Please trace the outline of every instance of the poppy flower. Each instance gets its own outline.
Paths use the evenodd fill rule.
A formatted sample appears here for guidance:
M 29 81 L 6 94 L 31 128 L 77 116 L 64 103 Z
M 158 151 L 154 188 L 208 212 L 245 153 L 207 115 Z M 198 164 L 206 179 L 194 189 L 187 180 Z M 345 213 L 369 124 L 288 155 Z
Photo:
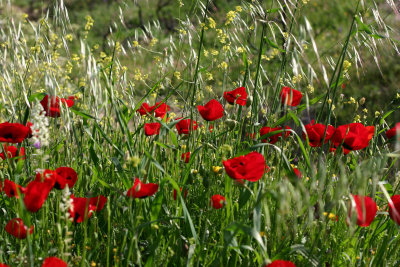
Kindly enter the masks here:
M 400 195 L 394 195 L 391 197 L 391 201 L 389 201 L 389 214 L 392 220 L 396 222 L 399 226 L 400 224 Z
M 203 106 L 199 105 L 197 107 L 198 110 L 203 119 L 207 121 L 214 121 L 222 117 L 223 117 L 223 110 L 224 112 L 222 105 L 217 100 L 213 99 L 211 100 Z
M 397 135 L 400 135 L 400 122 L 398 123 L 396 123 L 395 127 L 392 128 L 385 133 L 388 139 L 391 139 Z
M 24 194 L 26 190 L 26 189 L 12 181 L 11 181 L 7 179 L 4 181 L 3 188 L 3 192 L 10 198 L 14 197 L 19 198 L 17 191 L 18 188 L 18 190 L 20 195 Z
M 49 257 L 45 259 L 42 265 L 42 267 L 67 267 L 67 263 L 60 259 L 56 257 Z
M 298 168 L 293 167 L 293 170 L 295 174 L 298 178 L 302 178 L 302 174 L 301 174 L 300 170 L 296 169 Z
M 290 261 L 280 260 L 276 260 L 267 265 L 264 267 L 296 267 L 296 265 Z
M 244 135 L 250 139 L 255 139 L 256 133 L 247 133 Z
M 176 119 L 181 121 L 179 121 L 176 125 L 176 128 L 179 134 L 188 134 L 192 131 L 197 129 L 198 127 L 197 122 L 193 120 L 193 122 L 192 123 L 190 119 L 180 120 L 181 118 Z
M 0 142 L 15 143 L 22 143 L 23 140 L 28 137 L 29 132 L 29 128 L 19 123 L 13 123 L 5 122 L 0 124 Z
M 106 197 L 101 195 L 97 197 L 88 198 L 80 197 L 74 197 L 74 195 L 71 195 L 72 202 L 72 206 L 69 210 L 70 215 L 74 222 L 79 223 L 83 222 L 86 219 L 90 218 L 92 214 L 94 211 L 98 212 L 102 210 L 107 201 Z
M 289 87 L 283 87 L 281 93 L 280 92 L 280 97 L 282 104 L 290 106 L 295 106 L 299 105 L 303 95 L 302 94 L 300 91 L 293 89 Z
M 246 104 L 247 98 L 247 93 L 245 87 L 239 87 L 234 90 L 230 91 L 224 92 L 224 97 L 228 103 L 233 104 L 234 104 L 236 100 L 236 104 L 243 106 L 247 105 Z
M 333 136 L 335 132 L 335 127 L 328 125 L 326 132 L 326 135 L 325 132 L 325 126 L 326 125 L 318 123 L 316 125 L 314 120 L 312 120 L 310 124 L 305 125 L 305 127 L 306 133 L 303 133 L 303 139 L 306 139 L 306 134 L 308 137 L 310 146 L 313 147 L 318 147 L 322 146 L 322 143 L 324 135 L 325 134 L 325 138 L 324 144 L 325 143 L 327 143 Z
M 49 102 L 49 95 L 46 95 L 40 102 L 45 112 L 46 112 L 46 116 L 53 117 L 53 118 L 61 116 L 60 115 L 60 103 L 64 104 L 65 105 L 69 108 L 73 106 L 75 97 L 71 96 L 67 98 L 59 98 L 57 95 L 56 97 L 52 96 Z
M 24 239 L 27 237 L 28 231 L 30 235 L 31 234 L 33 233 L 33 224 L 29 229 L 26 225 L 25 227 L 23 220 L 19 218 L 14 218 L 8 222 L 5 228 L 6 231 L 10 234 L 19 239 Z
M 54 186 L 58 177 L 57 172 L 50 170 L 44 170 L 43 174 L 39 173 L 36 174 L 35 180 L 31 182 L 27 185 L 25 193 L 24 202 L 26 209 L 31 212 L 37 212 L 41 208 L 48 196 L 51 190 Z
M 342 125 L 336 128 L 335 132 L 332 138 L 332 145 L 334 149 L 341 145 L 343 146 L 344 153 L 347 154 L 352 150 L 360 150 L 368 146 L 370 140 L 372 139 L 374 131 L 374 126 L 370 126 L 366 127 L 360 123 L 349 123 L 351 124 Z
M 147 103 L 142 103 L 141 107 L 136 111 L 142 116 L 146 115 L 152 112 L 152 107 Z
M 165 103 L 159 104 L 162 102 L 158 102 L 152 107 L 155 113 L 155 117 L 157 117 L 164 118 L 164 117 L 169 110 L 170 112 L 170 106 Z
M 377 206 L 375 202 L 371 197 L 365 196 L 353 195 L 352 198 L 351 204 L 349 210 L 349 216 L 351 219 L 352 213 L 352 209 L 355 208 L 357 215 L 357 225 L 364 227 L 369 226 L 375 217 L 376 215 L 377 210 Z
M 275 144 L 279 139 L 279 137 L 282 137 L 282 133 L 284 133 L 284 138 L 287 138 L 290 134 L 290 132 L 288 131 L 283 131 L 285 132 L 281 132 L 268 137 L 267 139 L 263 139 L 262 142 L 267 143 Z M 260 130 L 260 135 L 261 137 L 272 132 L 278 131 L 284 129 L 280 126 L 274 128 L 272 127 L 262 127 Z M 285 126 L 285 130 L 287 130 L 292 129 L 288 126 Z
M 159 117 L 164 118 L 165 114 L 170 110 L 170 106 L 165 103 L 159 104 L 162 102 L 158 102 L 153 106 L 151 106 L 147 103 L 143 103 L 139 109 L 136 111 L 142 116 L 147 115 L 152 113 L 154 112 L 155 113 L 155 117 Z
M 227 173 L 231 178 L 236 179 L 242 179 L 247 180 L 253 182 L 258 181 L 262 177 L 264 173 L 269 171 L 269 167 L 266 165 L 264 157 L 260 153 L 256 152 L 251 152 L 251 153 L 234 158 L 223 161 L 223 164 Z
M 159 186 L 158 184 L 152 183 L 145 184 L 141 182 L 138 178 L 135 178 L 135 181 L 133 187 L 128 190 L 127 195 L 128 197 L 137 198 L 143 198 L 154 195 L 157 191 Z
M 8 158 L 13 158 L 17 156 L 17 152 L 18 148 L 14 146 L 10 146 L 6 144 L 3 145 L 3 146 Z M 25 149 L 22 147 L 21 146 L 19 153 L 19 157 L 22 157 L 20 158 L 25 159 Z M 3 151 L 0 154 L 0 159 L 1 157 L 4 161 L 6 158 Z
M 213 124 L 210 124 L 209 127 L 209 131 L 211 134 L 214 128 Z
M 222 207 L 226 204 L 226 200 L 224 196 L 217 194 L 212 196 L 210 201 L 213 207 L 213 208 L 217 209 L 224 208 Z
M 145 127 L 144 125 L 145 131 L 145 135 L 147 136 L 158 135 L 160 131 L 161 125 L 160 123 L 156 122 L 154 123 L 145 123 Z
M 175 188 L 173 191 L 173 199 L 176 200 L 177 198 L 177 192 Z M 188 197 L 187 196 L 187 192 L 188 194 L 187 189 L 185 189 L 184 194 L 184 198 Z M 180 188 L 180 192 L 182 192 L 182 188 Z
M 190 152 L 185 152 L 187 153 L 182 153 L 181 157 L 182 161 L 183 159 L 185 163 L 189 163 L 190 157 Z
M 11 267 L 5 264 L 0 263 L 0 267 Z
M 67 184 L 69 188 L 72 188 L 76 182 L 78 178 L 76 171 L 72 168 L 68 167 L 60 167 L 55 170 L 55 171 L 57 175 L 56 180 L 54 187 L 54 188 L 63 190 Z
M 33 136 L 33 134 L 32 130 L 33 124 L 29 121 L 28 120 L 26 126 L 28 129 L 28 136 L 26 137 L 30 137 L 29 138 Z

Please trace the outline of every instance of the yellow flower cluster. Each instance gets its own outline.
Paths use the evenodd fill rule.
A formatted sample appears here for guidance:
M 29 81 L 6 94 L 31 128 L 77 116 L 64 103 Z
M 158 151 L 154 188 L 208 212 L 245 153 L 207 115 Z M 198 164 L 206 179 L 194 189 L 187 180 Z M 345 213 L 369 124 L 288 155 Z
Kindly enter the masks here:
M 226 70 L 228 66 L 228 64 L 224 61 L 222 62 L 218 65 L 218 68 L 220 68 L 224 70 Z
M 297 83 L 301 82 L 302 78 L 302 75 L 300 74 L 297 75 L 292 77 L 292 83 L 296 84 Z
M 226 42 L 227 35 L 224 33 L 222 29 L 216 29 L 217 34 L 217 38 L 218 38 L 220 43 L 225 44 Z
M 208 24 L 209 28 L 213 29 L 216 28 L 216 23 L 214 19 L 210 17 L 208 17 Z
M 151 40 L 149 45 L 151 46 L 149 47 L 152 47 L 158 43 L 158 39 L 156 38 L 152 38 L 152 40 Z
M 237 13 L 236 11 L 229 11 L 226 16 L 226 20 L 225 25 L 229 25 L 234 19 L 236 17 Z
M 85 31 L 89 31 L 93 26 L 94 22 L 93 18 L 89 15 L 88 14 L 85 18 L 86 20 Z

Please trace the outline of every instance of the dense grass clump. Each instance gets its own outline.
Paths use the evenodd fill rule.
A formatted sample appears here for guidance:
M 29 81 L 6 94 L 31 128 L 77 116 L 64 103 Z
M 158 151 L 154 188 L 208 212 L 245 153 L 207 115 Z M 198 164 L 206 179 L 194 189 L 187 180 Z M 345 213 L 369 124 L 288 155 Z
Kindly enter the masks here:
M 0 262 L 9 266 L 265 266 L 287 266 L 399 266 L 400 193 L 398 164 L 400 137 L 399 110 L 399 8 L 394 2 L 378 3 L 374 1 L 232 1 L 232 5 L 224 1 L 69 1 L 22 1 L 0 1 L 0 143 L 1 194 Z

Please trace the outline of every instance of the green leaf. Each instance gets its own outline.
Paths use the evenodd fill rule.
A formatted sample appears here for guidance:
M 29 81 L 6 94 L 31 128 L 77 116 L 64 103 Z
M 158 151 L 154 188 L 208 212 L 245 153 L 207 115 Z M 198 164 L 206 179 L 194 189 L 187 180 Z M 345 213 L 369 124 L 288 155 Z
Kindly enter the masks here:
M 81 118 L 90 119 L 97 119 L 91 115 L 90 115 L 79 110 L 77 108 L 71 107 L 70 109 L 71 111 L 79 116 L 83 117 Z
M 359 17 L 357 16 L 355 16 L 355 18 L 357 22 L 359 25 L 358 31 L 362 31 L 366 32 L 366 33 L 371 35 L 373 33 L 369 26 L 363 23 Z
M 285 53 L 283 52 L 287 52 L 285 50 L 279 47 L 276 43 L 265 37 L 264 39 L 268 45 L 279 50 L 279 51 Z
M 163 194 L 159 193 L 159 195 L 158 193 L 152 203 L 151 208 L 151 220 L 153 221 L 158 219 L 160 211 L 162 206 L 163 200 Z
M 47 94 L 43 93 L 37 93 L 30 95 L 28 99 L 31 102 L 37 99 L 38 100 L 42 100 L 45 96 Z

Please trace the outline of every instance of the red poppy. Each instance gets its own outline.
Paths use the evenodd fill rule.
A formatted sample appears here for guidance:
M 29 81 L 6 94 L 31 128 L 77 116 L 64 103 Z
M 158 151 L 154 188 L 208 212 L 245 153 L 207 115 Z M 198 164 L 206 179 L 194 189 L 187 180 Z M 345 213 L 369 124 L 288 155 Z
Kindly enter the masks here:
M 6 144 L 3 145 L 3 146 L 8 158 L 13 158 L 17 156 L 17 152 L 18 148 L 14 146 L 10 146 Z M 25 159 L 25 151 L 23 147 L 20 148 L 19 157 L 22 157 L 20 158 Z M 4 161 L 6 158 L 3 151 L 0 154 L 0 159 L 1 157 Z
M 400 136 L 400 122 L 398 123 L 396 123 L 395 127 L 392 128 L 385 133 L 388 139 L 391 139 L 396 136 Z
M 177 192 L 175 188 L 173 191 L 173 199 L 176 200 L 177 198 Z M 184 194 L 184 198 L 188 197 L 187 196 L 187 192 L 188 194 L 187 189 L 185 189 Z M 180 188 L 180 192 L 182 192 L 182 188 Z
M 42 265 L 42 267 L 67 267 L 67 263 L 60 259 L 56 257 L 49 257 L 45 259 Z
M 128 197 L 139 198 L 143 198 L 154 195 L 157 191 L 159 186 L 158 184 L 152 183 L 145 184 L 141 182 L 138 178 L 135 178 L 135 181 L 133 187 L 128 190 L 127 195 Z
M 13 123 L 5 122 L 0 124 L 0 142 L 15 143 L 22 143 L 23 140 L 28 137 L 29 132 L 29 128 L 19 123 Z
M 25 227 L 23 220 L 19 218 L 14 218 L 8 222 L 5 228 L 6 231 L 10 234 L 19 239 L 24 239 L 27 237 L 28 231 L 31 235 L 33 231 L 33 224 L 29 229 L 26 225 Z
M 400 195 L 394 195 L 391 197 L 391 201 L 389 201 L 389 214 L 392 220 L 396 222 L 396 223 L 400 225 Z
M 181 157 L 182 161 L 183 159 L 185 163 L 189 163 L 190 157 L 190 152 L 185 152 L 187 153 L 182 153 Z
M 162 102 L 158 102 L 153 106 L 148 105 L 150 104 L 144 103 L 143 103 L 139 109 L 136 111 L 142 116 L 150 114 L 154 112 L 155 112 L 155 117 L 159 117 L 164 118 L 165 114 L 170 110 L 170 106 L 165 103 L 159 104 Z
M 264 267 L 296 267 L 296 265 L 290 261 L 280 260 L 276 260 L 267 265 Z
M 153 109 L 155 113 L 155 117 L 157 117 L 164 118 L 164 117 L 169 110 L 170 112 L 170 106 L 165 103 L 159 104 L 162 102 L 157 102 L 153 107 Z
M 255 139 L 256 133 L 246 133 L 246 137 L 248 137 L 250 139 Z
M 262 177 L 264 173 L 269 171 L 269 167 L 266 165 L 264 157 L 260 153 L 256 152 L 251 152 L 251 153 L 234 158 L 223 161 L 223 164 L 227 173 L 231 178 L 236 179 L 244 179 L 253 182 L 258 181 Z
M 233 104 L 234 104 L 236 100 L 236 104 L 243 106 L 247 105 L 246 104 L 247 98 L 247 93 L 245 87 L 239 87 L 234 90 L 230 91 L 224 92 L 224 97 L 228 103 Z
M 281 130 L 284 129 L 280 126 L 274 128 L 272 127 L 264 127 L 260 129 L 260 135 L 261 137 L 269 133 Z M 278 133 L 268 137 L 268 139 L 263 139 L 262 142 L 267 143 L 267 142 L 272 144 L 276 143 L 279 139 L 279 137 L 282 137 L 282 132 Z M 291 129 L 289 126 L 285 126 L 284 137 L 285 138 L 286 138 L 290 135 L 290 131 L 285 131 Z
M 213 99 L 203 106 L 199 105 L 198 104 L 197 108 L 200 114 L 204 120 L 210 121 L 214 121 L 222 117 L 223 117 L 223 106 L 217 100 Z
M 74 105 L 74 101 L 75 97 L 71 96 L 67 98 L 59 98 L 58 96 L 54 97 L 53 95 L 50 99 L 50 104 L 49 101 L 49 95 L 46 95 L 40 102 L 43 108 L 46 113 L 46 116 L 53 117 L 53 118 L 61 116 L 60 115 L 60 103 L 64 103 L 67 107 L 71 107 Z
M 222 208 L 226 203 L 226 200 L 224 196 L 217 194 L 212 196 L 210 201 L 213 207 L 213 208 L 218 209 Z
M 349 210 L 349 216 L 351 219 L 352 213 L 352 209 L 355 207 L 357 215 L 357 225 L 364 227 L 369 226 L 375 217 L 376 215 L 377 210 L 377 206 L 374 200 L 367 196 L 352 195 L 352 199 L 351 204 Z
M 43 174 L 37 173 L 34 181 L 31 182 L 27 185 L 25 193 L 24 202 L 26 209 L 31 212 L 37 212 L 41 208 L 48 196 L 51 190 L 54 186 L 58 177 L 57 172 L 50 170 L 44 170 Z
M 209 127 L 209 131 L 211 134 L 214 128 L 213 124 L 210 124 Z
M 306 139 L 306 134 L 307 134 L 309 141 L 310 146 L 313 147 L 320 147 L 322 144 L 323 139 L 325 131 L 325 126 L 326 125 L 318 123 L 316 125 L 314 120 L 312 120 L 310 124 L 306 125 L 305 124 L 306 133 L 303 132 L 303 138 Z M 333 136 L 335 132 L 335 128 L 333 126 L 329 125 L 326 131 L 325 140 L 324 144 L 325 143 L 327 143 Z
M 299 105 L 303 95 L 302 94 L 300 91 L 293 89 L 289 87 L 283 87 L 281 93 L 280 92 L 280 97 L 282 104 L 290 106 L 295 106 Z
M 136 111 L 139 112 L 140 115 L 143 116 L 148 114 L 152 112 L 152 107 L 147 103 L 142 103 L 141 107 Z
M 28 120 L 26 126 L 28 129 L 28 135 L 27 137 L 29 138 L 33 136 L 32 128 L 33 124 L 29 121 Z
M 360 150 L 368 146 L 370 140 L 372 139 L 374 131 L 374 126 L 370 126 L 366 127 L 360 123 L 349 123 L 351 124 L 342 125 L 336 128 L 335 132 L 332 138 L 332 145 L 334 149 L 341 145 L 343 146 L 344 153 L 347 154 L 352 150 Z
M 76 171 L 73 168 L 69 167 L 60 167 L 55 170 L 55 171 L 57 175 L 56 180 L 56 184 L 55 182 L 54 188 L 63 190 L 67 184 L 69 188 L 72 188 L 76 182 L 78 178 Z
M 14 197 L 19 198 L 17 191 L 17 187 L 20 195 L 25 193 L 26 189 L 10 180 L 6 179 L 4 182 L 3 189 L 4 193 L 10 198 Z
M 0 263 L 0 267 L 11 267 L 5 264 Z
M 293 170 L 295 174 L 298 178 L 302 178 L 302 174 L 301 174 L 300 170 L 296 169 L 298 168 L 293 167 Z
M 83 222 L 86 219 L 90 218 L 92 214 L 94 211 L 98 212 L 102 210 L 107 201 L 106 197 L 101 195 L 97 197 L 88 198 L 80 197 L 74 197 L 74 195 L 71 195 L 72 202 L 72 206 L 69 211 L 71 218 L 73 218 L 74 222 L 79 223 Z
M 145 131 L 145 135 L 147 136 L 158 135 L 160 131 L 161 125 L 160 123 L 156 122 L 154 123 L 145 123 L 145 127 L 144 125 Z
M 181 118 L 176 119 L 181 121 L 179 121 L 176 125 L 176 128 L 179 134 L 188 134 L 192 131 L 197 129 L 198 127 L 197 122 L 193 120 L 193 122 L 192 123 L 190 119 L 180 120 Z

